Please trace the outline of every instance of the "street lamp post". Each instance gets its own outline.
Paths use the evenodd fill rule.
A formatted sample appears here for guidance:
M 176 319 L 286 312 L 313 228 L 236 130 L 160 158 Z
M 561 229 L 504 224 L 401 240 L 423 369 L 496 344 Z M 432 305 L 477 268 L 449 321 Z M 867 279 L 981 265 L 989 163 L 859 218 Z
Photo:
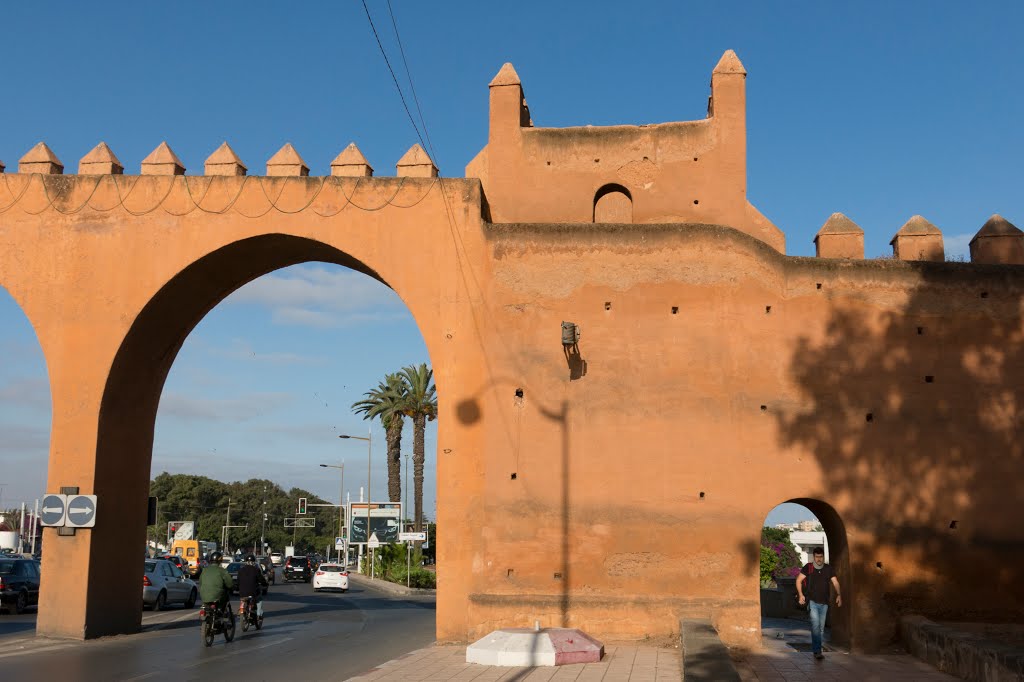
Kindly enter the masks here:
M 261 528 L 261 532 L 259 552 L 261 556 L 265 554 L 265 527 L 267 518 L 266 507 L 267 502 L 266 499 L 267 486 L 264 486 L 263 505 L 263 516 Z
M 368 432 L 368 436 L 364 437 L 347 435 L 339 435 L 338 437 L 342 439 L 348 439 L 365 440 L 368 444 L 368 458 L 367 481 L 367 499 L 366 503 L 367 517 L 367 524 L 366 528 L 367 536 L 367 542 L 369 541 L 371 522 L 371 516 L 370 514 L 372 497 L 371 492 L 372 468 L 372 427 Z M 360 545 L 360 553 L 362 553 L 362 545 Z
M 340 470 L 340 477 L 341 485 L 339 495 L 339 520 L 338 533 L 341 534 L 344 523 L 343 519 L 344 515 L 344 461 L 343 459 L 340 465 L 319 464 L 320 467 L 329 468 L 335 468 Z M 345 562 L 347 565 L 347 555 Z

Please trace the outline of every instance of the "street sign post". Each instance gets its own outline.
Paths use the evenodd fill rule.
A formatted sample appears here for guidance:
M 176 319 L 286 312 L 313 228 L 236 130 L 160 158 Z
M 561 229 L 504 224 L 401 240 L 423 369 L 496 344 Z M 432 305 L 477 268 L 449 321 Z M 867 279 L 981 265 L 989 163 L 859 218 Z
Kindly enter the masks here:
M 67 519 L 67 496 L 59 494 L 46 494 L 42 501 L 42 508 L 40 518 L 41 525 L 48 527 L 63 527 Z
M 427 541 L 427 532 L 403 532 L 399 534 L 399 542 L 406 542 Z
M 377 533 L 372 533 L 367 542 L 367 546 L 370 552 L 371 579 L 374 579 L 374 572 L 375 568 L 374 564 L 375 552 L 374 550 L 380 546 L 380 542 L 376 534 Z
M 335 549 L 339 551 L 343 550 L 344 548 L 345 541 L 343 537 L 335 537 Z
M 427 532 L 400 532 L 398 537 L 400 542 L 406 542 L 407 546 L 407 587 L 411 587 L 411 559 L 413 543 L 419 541 L 426 541 L 427 537 Z
M 67 498 L 67 519 L 66 526 L 77 528 L 91 528 L 95 526 L 97 505 L 97 496 L 93 495 L 69 495 Z

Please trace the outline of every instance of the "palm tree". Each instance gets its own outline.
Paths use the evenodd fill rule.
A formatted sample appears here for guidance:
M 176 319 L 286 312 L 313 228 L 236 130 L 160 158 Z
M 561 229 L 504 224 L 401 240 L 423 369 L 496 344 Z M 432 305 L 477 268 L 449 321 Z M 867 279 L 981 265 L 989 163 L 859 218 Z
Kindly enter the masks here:
M 433 383 L 433 374 L 426 364 L 422 363 L 418 366 L 409 366 L 404 368 L 401 373 L 402 380 L 405 385 L 405 395 L 402 408 L 403 413 L 412 420 L 414 431 L 413 460 L 414 484 L 415 529 L 418 533 L 423 527 L 423 484 L 425 459 L 424 442 L 425 422 L 434 420 L 437 415 L 436 387 Z
M 379 383 L 376 388 L 364 394 L 364 399 L 353 404 L 352 409 L 357 414 L 362 414 L 365 420 L 379 419 L 386 432 L 388 477 L 388 493 L 390 501 L 397 502 L 401 500 L 401 440 L 405 413 L 403 411 L 406 401 L 406 387 L 403 375 L 397 373 L 386 375 L 385 380 Z

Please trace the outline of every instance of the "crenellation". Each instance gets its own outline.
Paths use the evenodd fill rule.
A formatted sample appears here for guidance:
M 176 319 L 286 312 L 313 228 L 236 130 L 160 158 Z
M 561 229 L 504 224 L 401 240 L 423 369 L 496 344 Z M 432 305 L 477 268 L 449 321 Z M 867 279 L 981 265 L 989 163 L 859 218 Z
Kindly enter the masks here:
M 353 141 L 343 151 L 339 153 L 331 163 L 331 176 L 356 177 L 371 177 L 373 174 L 373 169 L 369 164 L 365 157 Z
M 83 175 L 118 175 L 123 174 L 124 168 L 118 158 L 106 143 L 102 141 L 80 160 L 78 174 Z
M 918 214 L 908 220 L 896 233 L 890 242 L 894 257 L 901 260 L 928 261 L 934 261 L 941 262 L 945 260 L 943 237 L 941 231 L 933 224 Z
M 166 141 L 163 141 L 141 162 L 141 175 L 184 175 L 186 170 L 183 164 L 170 147 Z
M 247 168 L 228 143 L 225 141 L 204 161 L 204 174 L 208 176 L 245 176 L 247 173 Z
M 437 177 L 438 170 L 430 158 L 419 143 L 416 143 L 408 150 L 396 164 L 397 177 Z
M 308 176 L 310 169 L 295 149 L 290 143 L 285 143 L 282 148 L 267 161 L 267 166 L 266 175 L 269 177 L 282 176 Z
M 45 143 L 40 141 L 19 160 L 18 174 L 25 174 L 37 173 L 47 175 L 56 175 L 63 174 L 64 166 L 57 156 Z
M 999 264 L 1024 264 L 1024 232 L 998 214 L 993 214 L 971 240 L 969 244 L 971 263 Z
M 825 258 L 864 259 L 864 234 L 863 229 L 842 213 L 837 212 L 832 214 L 820 229 L 813 240 L 816 248 L 816 257 Z

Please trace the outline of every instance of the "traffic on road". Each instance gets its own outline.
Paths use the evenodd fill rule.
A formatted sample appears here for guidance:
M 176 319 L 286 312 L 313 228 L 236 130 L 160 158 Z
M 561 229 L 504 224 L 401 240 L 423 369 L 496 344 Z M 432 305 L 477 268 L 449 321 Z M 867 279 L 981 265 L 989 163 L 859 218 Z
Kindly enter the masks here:
M 333 570 L 331 563 L 319 566 L 324 576 L 313 575 L 310 581 L 285 582 L 276 569 L 276 582 L 262 599 L 262 620 L 253 612 L 237 613 L 242 605 L 236 596 L 231 596 L 229 609 L 238 622 L 230 643 L 219 633 L 208 648 L 202 640 L 198 601 L 191 601 L 191 590 L 171 592 L 167 584 L 186 586 L 196 583 L 171 561 L 153 559 L 143 562 L 152 583 L 163 577 L 168 599 L 150 598 L 155 608 L 143 611 L 141 633 L 78 643 L 34 637 L 36 606 L 27 603 L 21 613 L 0 614 L 0 665 L 5 679 L 22 679 L 145 680 L 220 679 L 268 679 L 282 675 L 347 679 L 416 648 L 427 646 L 434 641 L 434 596 L 395 597 L 345 574 L 346 588 L 322 592 L 316 580 L 329 574 L 338 581 L 347 570 Z

